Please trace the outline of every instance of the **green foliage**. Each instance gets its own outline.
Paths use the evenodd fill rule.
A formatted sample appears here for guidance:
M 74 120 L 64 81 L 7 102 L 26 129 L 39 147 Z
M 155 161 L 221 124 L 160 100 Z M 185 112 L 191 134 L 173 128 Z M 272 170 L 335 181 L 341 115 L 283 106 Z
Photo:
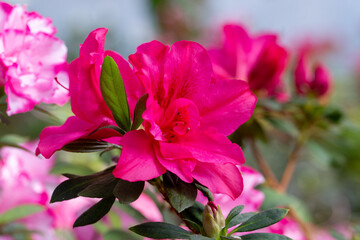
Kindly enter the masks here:
M 78 227 L 87 225 L 92 224 L 98 221 L 109 212 L 115 200 L 115 197 L 111 196 L 112 197 L 104 198 L 90 208 L 77 218 L 74 224 L 73 223 L 73 227 Z
M 246 213 L 240 214 L 231 219 L 231 220 L 228 225 L 229 229 L 230 228 L 246 221 L 258 213 L 255 212 L 250 212 Z
M 252 233 L 254 234 L 242 235 L 241 238 L 243 240 L 291 240 L 291 239 L 285 236 L 277 234 L 269 233 Z
M 118 180 L 116 185 L 112 192 L 119 202 L 123 204 L 128 204 L 138 199 L 142 192 L 144 188 L 144 184 L 146 184 L 142 181 L 136 182 L 130 182 L 120 179 L 116 179 Z
M 134 226 L 128 229 L 142 236 L 151 238 L 156 239 L 190 239 L 191 234 L 187 231 L 177 226 L 170 224 L 162 222 L 147 222 L 149 223 L 145 223 Z
M 244 205 L 241 205 L 234 207 L 229 213 L 226 219 L 225 220 L 225 226 L 228 227 L 230 222 L 241 213 L 241 212 L 244 208 Z
M 136 104 L 134 111 L 133 124 L 132 122 L 131 130 L 135 130 L 138 128 L 139 128 L 143 121 L 142 115 L 146 108 L 146 103 L 148 96 L 148 94 L 145 94 L 140 98 Z
M 69 143 L 62 147 L 62 150 L 70 152 L 81 153 L 86 153 L 102 151 L 111 149 L 116 148 L 121 148 L 120 146 L 116 145 L 103 141 L 99 140 L 85 139 L 79 139 Z
M 191 207 L 194 203 L 197 195 L 197 188 L 191 183 L 187 183 L 183 182 L 180 178 L 173 174 L 169 172 L 168 172 L 163 175 L 163 185 L 167 196 L 168 196 L 170 204 L 177 210 L 175 211 L 181 212 L 187 208 Z
M 103 98 L 105 102 L 111 111 L 116 122 L 119 127 L 125 132 L 130 131 L 131 127 L 130 113 L 126 93 L 125 88 L 120 72 L 116 63 L 110 56 L 106 56 L 104 59 L 101 71 L 100 80 L 100 87 Z
M 39 212 L 44 210 L 44 207 L 40 205 L 30 204 L 23 204 L 25 205 L 20 205 L 10 209 L 0 215 L 0 225 L 3 224 L 10 223 L 23 218 Z

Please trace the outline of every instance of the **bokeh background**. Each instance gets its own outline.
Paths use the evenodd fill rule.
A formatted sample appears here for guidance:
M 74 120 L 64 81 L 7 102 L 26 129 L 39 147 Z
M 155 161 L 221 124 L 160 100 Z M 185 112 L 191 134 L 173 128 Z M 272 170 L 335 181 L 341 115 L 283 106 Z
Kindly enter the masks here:
M 321 60 L 330 68 L 335 82 L 331 104 L 343 112 L 342 123 L 323 134 L 320 138 L 309 142 L 301 154 L 301 159 L 290 187 L 289 193 L 299 198 L 308 209 L 309 217 L 317 224 L 326 226 L 349 221 L 360 223 L 360 131 L 359 125 L 360 121 L 360 1 L 354 0 L 232 0 L 197 0 L 170 1 L 160 0 L 106 0 L 102 1 L 88 0 L 64 0 L 60 1 L 29 0 L 25 1 L 9 1 L 13 3 L 27 4 L 27 9 L 36 11 L 46 17 L 51 17 L 58 30 L 57 36 L 64 40 L 69 49 L 68 60 L 72 60 L 78 56 L 78 45 L 83 42 L 89 32 L 98 27 L 105 27 L 109 29 L 105 48 L 117 51 L 125 57 L 134 52 L 139 44 L 156 39 L 170 43 L 177 40 L 195 40 L 208 47 L 219 39 L 221 25 L 226 22 L 237 22 L 245 25 L 251 33 L 274 32 L 278 34 L 281 42 L 292 53 L 303 41 L 308 40 L 326 47 L 326 51 Z M 61 117 L 60 119 L 44 117 L 40 111 L 12 116 L 12 125 L 0 127 L 0 133 L 16 134 L 25 138 L 36 138 L 44 126 L 61 123 L 71 112 L 68 106 L 61 109 L 51 106 L 42 106 Z M 265 154 L 278 177 L 283 170 L 289 151 L 289 145 L 274 133 L 269 144 L 262 144 L 261 149 Z M 80 156 L 70 164 L 70 156 L 62 153 L 62 159 L 54 171 L 59 173 L 65 171 L 85 174 L 100 167 L 95 157 Z M 248 164 L 256 167 L 246 145 L 243 146 Z M 287 71 L 292 69 L 292 58 Z M 77 169 L 70 166 L 76 163 Z M 292 80 L 289 75 L 287 81 Z

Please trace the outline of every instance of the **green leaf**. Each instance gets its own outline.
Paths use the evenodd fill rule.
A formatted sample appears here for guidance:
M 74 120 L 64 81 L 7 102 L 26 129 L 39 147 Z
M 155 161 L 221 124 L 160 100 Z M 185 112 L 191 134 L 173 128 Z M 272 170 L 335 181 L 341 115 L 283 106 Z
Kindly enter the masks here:
M 207 237 L 200 235 L 194 235 L 196 234 L 190 236 L 190 240 L 215 240 L 215 239 Z
M 120 148 L 120 146 L 116 145 L 106 142 L 97 140 L 89 139 L 79 139 L 69 143 L 62 147 L 62 150 L 70 152 L 82 153 L 86 153 L 93 152 L 101 151 L 112 148 Z
M 170 224 L 162 222 L 147 222 L 149 223 L 145 223 L 134 226 L 128 229 L 142 236 L 151 238 L 156 239 L 190 239 L 190 233 L 183 229 L 177 226 Z
M 241 238 L 243 240 L 292 240 L 292 239 L 283 235 L 276 234 L 270 233 L 254 233 L 252 234 L 242 235 Z
M 25 204 L 27 205 L 22 205 L 14 207 L 8 210 L 0 215 L 0 224 L 4 224 L 13 222 L 14 221 L 28 216 L 41 211 L 44 210 L 44 207 L 40 205 L 30 204 Z
M 125 88 L 120 72 L 116 63 L 110 56 L 106 56 L 104 59 L 101 71 L 100 81 L 100 85 L 101 93 L 105 102 L 111 111 L 116 122 L 120 128 L 126 132 L 130 130 L 131 124 L 129 109 Z
M 221 240 L 239 240 L 239 238 L 237 238 L 226 236 L 220 236 Z
M 240 214 L 234 217 L 229 223 L 228 227 L 230 228 L 239 224 L 246 221 L 258 213 L 255 212 L 250 212 L 246 213 Z
M 105 233 L 103 237 L 104 239 L 105 240 L 117 240 L 121 239 L 132 240 L 141 240 L 141 238 L 140 238 L 135 235 L 135 236 L 131 233 L 116 229 L 114 229 Z
M 101 172 L 96 173 L 91 175 L 76 177 L 66 180 L 56 187 L 52 195 L 50 202 L 51 203 L 77 198 L 79 193 L 87 188 L 87 187 L 100 181 L 104 181 L 108 179 L 114 178 L 112 174 L 112 172 L 115 167 L 116 166 L 113 166 Z
M 169 199 L 170 204 L 179 212 L 181 212 L 187 208 L 192 206 L 194 204 L 197 194 L 197 188 L 191 183 L 187 183 L 183 182 L 180 178 L 173 174 L 169 172 L 168 172 L 163 175 L 163 182 L 165 191 Z
M 239 215 L 244 208 L 244 205 L 241 205 L 234 207 L 229 213 L 225 221 L 225 226 L 229 226 L 229 224 L 233 218 L 234 218 Z
M 188 219 L 200 226 L 202 226 L 202 216 L 204 209 L 204 205 L 196 201 L 195 202 L 195 203 L 190 207 L 181 212 L 181 213 L 184 218 L 184 219 Z
M 183 219 L 183 221 L 184 221 L 189 225 L 195 230 L 199 233 L 203 232 L 202 231 L 202 226 L 201 226 L 197 223 L 191 220 L 187 219 Z
M 115 187 L 118 182 L 118 179 L 110 175 L 107 175 L 107 176 L 101 179 L 97 182 L 86 187 L 86 188 L 77 194 L 80 196 L 92 198 L 105 198 L 113 196 L 113 191 Z
M 246 221 L 238 227 L 231 232 L 245 232 L 252 231 L 266 227 L 278 222 L 285 217 L 285 216 L 288 212 L 288 210 L 287 209 L 275 208 L 277 209 L 272 209 L 266 210 L 255 215 Z
M 87 225 L 92 224 L 98 221 L 109 212 L 115 200 L 115 197 L 111 197 L 105 198 L 101 200 L 90 208 L 77 218 L 73 226 L 74 227 L 78 227 Z
M 335 230 L 330 230 L 330 232 L 331 236 L 337 240 L 346 240 L 345 236 L 344 236 L 337 231 Z
M 136 104 L 134 112 L 134 116 L 133 121 L 131 128 L 131 130 L 135 130 L 139 128 L 143 121 L 142 115 L 143 113 L 146 109 L 146 103 L 148 96 L 148 94 L 144 94 L 141 98 L 140 97 Z
M 146 184 L 142 181 L 136 182 L 130 182 L 120 179 L 118 179 L 118 181 L 113 191 L 114 196 L 116 197 L 121 204 L 128 204 L 138 199 L 142 192 L 144 188 L 144 184 Z

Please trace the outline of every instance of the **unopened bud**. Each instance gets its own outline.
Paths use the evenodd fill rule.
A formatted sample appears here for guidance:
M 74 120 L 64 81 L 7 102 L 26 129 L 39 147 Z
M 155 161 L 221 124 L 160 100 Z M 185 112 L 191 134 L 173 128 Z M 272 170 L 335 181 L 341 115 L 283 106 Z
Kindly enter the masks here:
M 206 236 L 211 237 L 215 237 L 219 234 L 221 230 L 225 225 L 225 219 L 222 213 L 219 205 L 216 206 L 214 203 L 210 201 L 205 207 L 203 214 L 203 226 Z

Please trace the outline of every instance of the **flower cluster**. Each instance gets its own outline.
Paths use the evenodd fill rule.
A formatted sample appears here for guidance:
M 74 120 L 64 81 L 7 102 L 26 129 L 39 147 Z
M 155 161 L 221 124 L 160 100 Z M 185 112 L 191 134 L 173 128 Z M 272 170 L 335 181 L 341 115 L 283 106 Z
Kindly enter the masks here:
M 7 114 L 11 115 L 24 112 L 29 111 L 37 104 L 42 103 L 55 103 L 61 105 L 65 104 L 69 100 L 68 91 L 65 89 L 68 84 L 67 67 L 66 57 L 67 53 L 67 49 L 64 43 L 59 39 L 55 37 L 56 30 L 49 18 L 45 18 L 35 12 L 27 12 L 23 6 L 12 6 L 4 2 L 0 2 L 0 89 L 4 88 L 7 98 Z

